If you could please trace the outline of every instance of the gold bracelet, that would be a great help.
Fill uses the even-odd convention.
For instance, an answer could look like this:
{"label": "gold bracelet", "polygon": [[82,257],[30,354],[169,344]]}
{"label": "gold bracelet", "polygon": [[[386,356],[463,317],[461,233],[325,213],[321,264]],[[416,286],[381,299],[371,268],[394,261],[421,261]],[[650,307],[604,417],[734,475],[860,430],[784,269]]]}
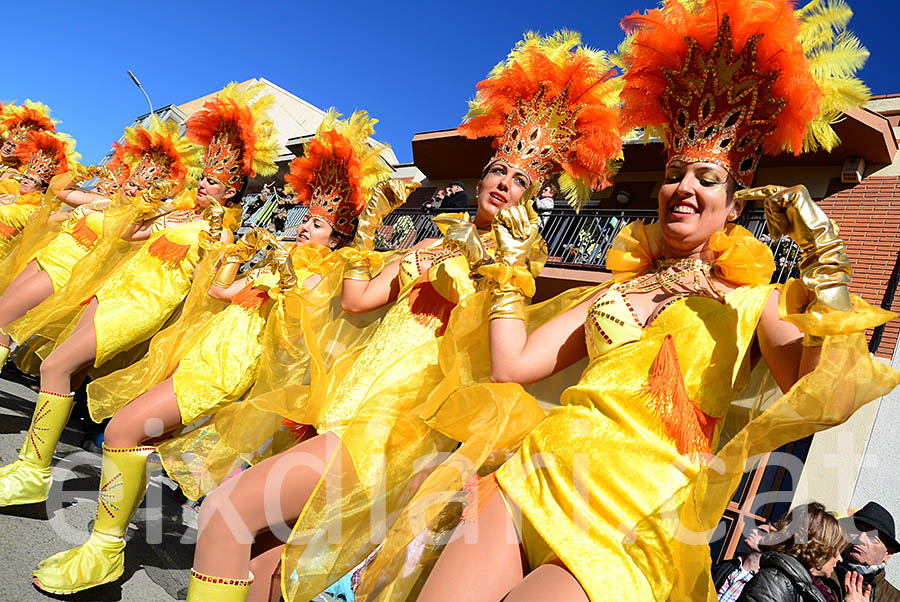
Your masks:
{"label": "gold bracelet", "polygon": [[504,318],[524,320],[524,297],[519,291],[506,291],[495,289],[492,294],[489,310],[488,319],[491,320],[499,318]]}

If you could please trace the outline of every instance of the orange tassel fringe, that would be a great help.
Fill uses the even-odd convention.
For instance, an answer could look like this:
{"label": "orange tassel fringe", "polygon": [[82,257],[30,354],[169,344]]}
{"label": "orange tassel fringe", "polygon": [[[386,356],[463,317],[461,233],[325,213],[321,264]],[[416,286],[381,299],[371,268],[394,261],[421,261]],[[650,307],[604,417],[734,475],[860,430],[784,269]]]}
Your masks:
{"label": "orange tassel fringe", "polygon": [[175,263],[183,259],[190,249],[190,245],[184,245],[171,242],[165,236],[161,236],[149,245],[148,251],[152,256],[156,257],[162,261],[166,261]]}
{"label": "orange tassel fringe", "polygon": [[450,316],[455,304],[441,295],[427,279],[422,279],[415,284],[410,292],[408,300],[409,306],[415,320],[425,326],[433,326],[437,320],[436,336],[442,336],[446,329]]}
{"label": "orange tassel fringe", "polygon": [[98,237],[96,233],[87,225],[85,216],[75,222],[71,234],[79,244],[89,249],[93,247]]}
{"label": "orange tassel fringe", "polygon": [[720,419],[711,417],[700,409],[690,398],[686,389],[672,336],[668,334],[654,363],[651,375],[645,390],[651,396],[653,409],[659,413],[665,425],[668,434],[675,442],[679,453],[684,454],[692,452],[709,452],[714,431]]}
{"label": "orange tassel fringe", "polygon": [[298,423],[286,418],[282,418],[282,425],[292,432],[295,439],[298,443],[304,440],[312,427],[310,425]]}
{"label": "orange tassel fringe", "polygon": [[255,311],[264,305],[270,298],[266,291],[254,288],[248,284],[232,297],[231,302],[234,304],[249,310]]}
{"label": "orange tassel fringe", "polygon": [[4,223],[0,222],[0,238],[10,238],[14,236],[18,231],[18,229],[14,227]]}
{"label": "orange tassel fringe", "polygon": [[463,490],[466,499],[466,503],[461,518],[462,522],[470,523],[474,521],[489,499],[495,492],[499,490],[499,484],[494,473],[482,478],[474,474],[465,484]]}

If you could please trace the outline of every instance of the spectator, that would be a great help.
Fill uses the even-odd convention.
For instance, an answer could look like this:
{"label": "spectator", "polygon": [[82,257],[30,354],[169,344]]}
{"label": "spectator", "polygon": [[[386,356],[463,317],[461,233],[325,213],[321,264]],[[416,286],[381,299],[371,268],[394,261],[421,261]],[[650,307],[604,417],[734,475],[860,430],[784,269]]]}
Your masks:
{"label": "spectator", "polygon": [[441,206],[443,209],[467,209],[469,206],[469,198],[462,183],[458,182],[453,182],[448,186],[446,196]]}
{"label": "spectator", "polygon": [[743,540],[748,552],[746,556],[739,556],[732,559],[723,561],[712,568],[713,581],[717,591],[719,602],[733,602],[737,600],[746,584],[759,571],[759,562],[761,555],[758,545],[763,535],[772,529],[770,525],[764,524],[752,529]]}
{"label": "spectator", "polygon": [[447,193],[447,188],[440,188],[435,191],[430,200],[423,205],[426,210],[435,210],[441,207]]}
{"label": "spectator", "polygon": [[900,548],[895,537],[895,521],[891,514],[877,502],[870,501],[850,517],[840,520],[849,544],[835,570],[835,582],[843,585],[849,573],[861,575],[864,584],[871,587],[871,602],[900,602],[900,591],[888,582],[885,577],[885,565]]}
{"label": "spectator", "polygon": [[559,193],[559,190],[556,184],[549,182],[543,186],[535,199],[534,206],[539,215],[539,227],[543,229],[549,217],[549,213],[554,207],[554,200]]}
{"label": "spectator", "polygon": [[[846,542],[837,518],[817,502],[795,508],[783,519],[774,525],[774,530],[764,535],[758,546],[762,552],[759,572],[745,585],[738,602],[837,602],[842,594],[830,587],[827,578],[834,570]],[[869,596],[858,579],[852,579],[848,584],[844,602],[869,602]]]}

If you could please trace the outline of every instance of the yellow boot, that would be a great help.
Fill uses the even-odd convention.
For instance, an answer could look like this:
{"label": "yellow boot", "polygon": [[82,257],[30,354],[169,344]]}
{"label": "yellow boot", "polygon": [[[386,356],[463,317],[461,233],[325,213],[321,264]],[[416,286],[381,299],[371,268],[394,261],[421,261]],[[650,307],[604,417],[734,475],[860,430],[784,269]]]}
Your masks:
{"label": "yellow boot", "polygon": [[251,574],[249,579],[244,580],[236,579],[229,579],[207,576],[192,569],[187,596],[187,602],[246,602],[253,579]]}
{"label": "yellow boot", "polygon": [[41,562],[33,573],[35,585],[45,591],[57,594],[69,594],[116,580],[122,575],[124,563],[125,534],[130,520],[145,494],[147,485],[146,458],[156,450],[151,445],[128,448],[109,448],[104,445],[98,506],[92,533],[85,544],[50,557]]}
{"label": "yellow boot", "polygon": [[0,343],[0,369],[4,366],[8,358],[10,353],[10,349],[9,345]]}
{"label": "yellow boot", "polygon": [[45,392],[41,392],[38,397],[32,421],[18,459],[0,471],[0,506],[7,506],[42,502],[47,499],[52,482],[50,466],[57,444],[74,405],[72,394],[67,395]]}

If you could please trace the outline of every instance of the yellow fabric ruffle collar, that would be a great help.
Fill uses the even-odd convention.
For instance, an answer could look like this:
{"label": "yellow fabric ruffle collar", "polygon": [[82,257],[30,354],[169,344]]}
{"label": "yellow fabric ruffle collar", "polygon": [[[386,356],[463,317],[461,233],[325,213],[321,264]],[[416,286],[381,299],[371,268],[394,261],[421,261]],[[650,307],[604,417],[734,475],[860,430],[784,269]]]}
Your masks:
{"label": "yellow fabric ruffle collar", "polygon": [[316,243],[308,242],[309,243],[296,244],[290,251],[291,258],[295,268],[300,268],[305,269],[312,273],[318,274],[322,274],[332,268],[336,260],[333,256],[333,251],[327,247]]}
{"label": "yellow fabric ruffle collar", "polygon": [[[754,237],[747,229],[735,224],[728,224],[724,230],[714,233],[709,241],[709,248],[717,254],[713,264],[714,272],[723,279],[739,286],[769,284],[775,269],[774,258],[769,247]],[[648,225],[641,221],[634,221],[622,229],[616,237],[607,255],[606,267],[613,273],[614,280],[623,281],[632,279],[650,270],[655,260],[662,256],[661,245],[662,237],[660,224],[656,223]]]}

